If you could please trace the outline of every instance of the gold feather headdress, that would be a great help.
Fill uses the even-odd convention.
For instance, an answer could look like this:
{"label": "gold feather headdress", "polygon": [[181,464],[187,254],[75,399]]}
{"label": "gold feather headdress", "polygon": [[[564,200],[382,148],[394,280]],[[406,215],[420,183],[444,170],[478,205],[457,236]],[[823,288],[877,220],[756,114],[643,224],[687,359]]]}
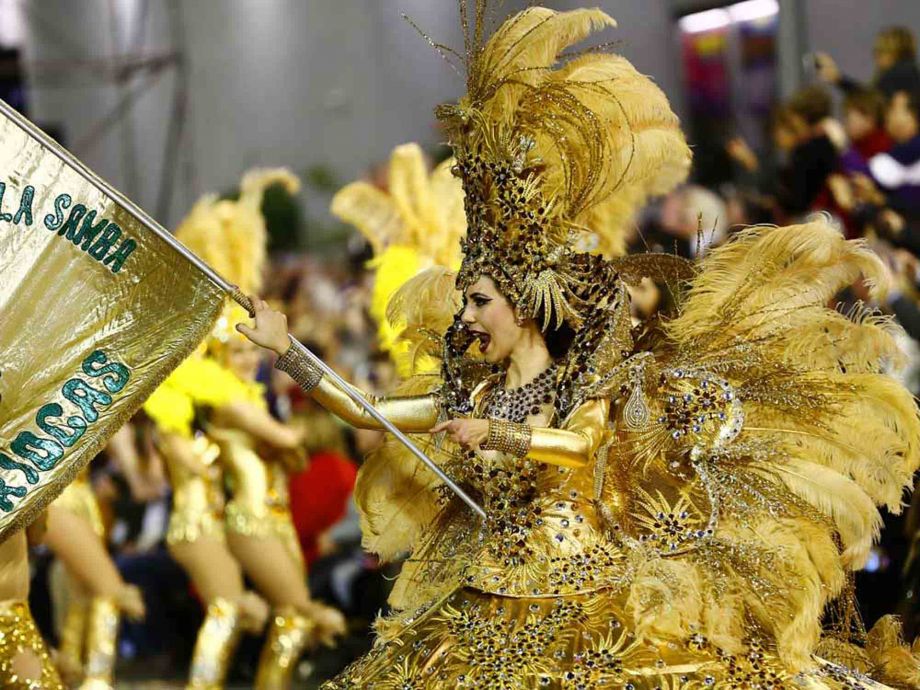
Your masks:
{"label": "gold feather headdress", "polygon": [[[246,294],[256,294],[262,287],[263,270],[266,260],[267,232],[261,206],[265,190],[275,184],[282,184],[290,194],[297,192],[300,186],[299,179],[286,168],[256,168],[245,173],[240,184],[240,195],[237,200],[221,199],[214,193],[202,197],[178,226],[174,234],[185,246]],[[209,337],[209,343],[226,343],[236,332],[232,325],[247,318],[246,311],[229,301]]]}
{"label": "gold feather headdress", "polygon": [[597,8],[560,12],[538,7],[529,8],[505,21],[488,41],[484,40],[485,1],[477,0],[474,27],[467,22],[464,2],[460,6],[466,32],[467,93],[458,103],[439,106],[436,113],[445,126],[457,162],[453,170],[463,183],[468,228],[458,285],[461,290],[482,275],[490,276],[523,316],[540,319],[544,329],[566,323],[578,329],[591,308],[603,308],[617,281],[616,268],[600,254],[580,250],[587,245],[601,250],[613,248],[622,223],[649,195],[667,192],[687,175],[691,154],[663,92],[622,57],[596,50],[569,57],[562,52],[600,28],[616,25],[613,19]]}
{"label": "gold feather headdress", "polygon": [[[429,172],[423,151],[418,144],[408,143],[395,147],[388,165],[386,191],[366,181],[352,182],[335,194],[331,206],[332,214],[357,228],[372,246],[374,257],[368,266],[375,271],[370,310],[378,325],[378,335],[382,349],[390,352],[401,376],[411,375],[418,363],[415,357],[409,356],[412,325],[422,326],[422,322],[414,322],[407,310],[387,311],[392,297],[411,279],[424,270],[437,267],[456,271],[460,263],[460,241],[466,229],[461,183],[451,173],[452,160],[445,161]],[[448,307],[457,302],[449,292],[438,296],[441,307]],[[430,310],[422,309],[429,321],[439,322]]]}

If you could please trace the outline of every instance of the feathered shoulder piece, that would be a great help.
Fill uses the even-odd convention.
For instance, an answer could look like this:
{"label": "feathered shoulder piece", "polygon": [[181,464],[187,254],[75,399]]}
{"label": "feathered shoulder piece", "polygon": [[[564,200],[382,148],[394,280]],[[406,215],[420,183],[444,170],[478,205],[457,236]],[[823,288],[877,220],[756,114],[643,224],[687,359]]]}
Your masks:
{"label": "feathered shoulder piece", "polygon": [[676,318],[644,331],[615,391],[615,433],[598,462],[598,500],[627,539],[666,558],[648,559],[633,591],[649,605],[642,613],[642,626],[670,625],[667,612],[701,604],[711,619],[695,621],[701,632],[729,646],[753,625],[766,632],[789,663],[801,666],[818,643],[825,606],[844,592],[849,572],[863,566],[881,525],[879,505],[896,513],[920,463],[920,424],[913,396],[885,372],[902,359],[895,336],[899,328],[887,318],[860,308],[844,313],[829,307],[838,291],[861,278],[874,287],[882,274],[878,258],[859,242],[847,240],[822,221],[788,227],[753,227],[703,258],[689,282]]}

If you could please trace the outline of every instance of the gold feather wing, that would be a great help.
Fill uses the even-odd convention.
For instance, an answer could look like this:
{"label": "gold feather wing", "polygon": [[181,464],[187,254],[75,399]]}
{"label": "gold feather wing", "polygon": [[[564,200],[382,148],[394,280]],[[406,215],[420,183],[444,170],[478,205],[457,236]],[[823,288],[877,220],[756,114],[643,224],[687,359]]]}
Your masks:
{"label": "gold feather wing", "polygon": [[637,349],[650,348],[654,356],[640,360],[618,404],[615,438],[607,454],[617,462],[600,463],[604,481],[599,498],[630,540],[664,557],[646,559],[635,588],[644,627],[666,626],[669,612],[704,600],[719,620],[693,620],[705,632],[731,645],[732,632],[756,627],[767,632],[788,662],[801,665],[820,640],[823,609],[844,591],[849,571],[862,567],[880,527],[879,505],[897,513],[920,462],[920,424],[913,396],[884,371],[901,358],[893,322],[858,308],[845,315],[828,307],[837,292],[861,277],[873,285],[882,274],[877,258],[859,242],[848,241],[823,221],[788,227],[757,227],[746,230],[701,260],[677,315]]}

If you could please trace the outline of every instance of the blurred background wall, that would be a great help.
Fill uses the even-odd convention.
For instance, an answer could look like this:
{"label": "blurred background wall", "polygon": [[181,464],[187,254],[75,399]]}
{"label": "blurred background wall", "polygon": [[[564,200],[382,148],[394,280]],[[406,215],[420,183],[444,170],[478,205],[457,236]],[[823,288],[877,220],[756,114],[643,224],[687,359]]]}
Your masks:
{"label": "blurred background wall", "polygon": [[[441,141],[431,109],[461,93],[464,83],[401,15],[405,13],[434,40],[457,48],[462,45],[456,3],[452,0],[86,0],[0,0],[0,41],[16,50],[25,81],[24,105],[29,117],[55,134],[85,162],[169,226],[177,222],[201,193],[231,189],[242,171],[253,165],[287,165],[308,176],[304,199],[311,222],[303,230],[305,244],[316,247],[328,231],[328,190],[361,174],[373,162],[383,160],[395,144],[416,139],[428,147]],[[802,74],[802,53],[818,49],[830,51],[847,72],[864,79],[872,57],[865,54],[871,37],[880,27],[896,23],[920,27],[920,2],[897,0],[779,0],[778,60],[781,91],[790,92]],[[641,71],[654,76],[683,116],[687,114],[686,82],[677,17],[725,4],[690,0],[594,0],[617,19],[620,27],[608,34]],[[578,0],[546,1],[547,6],[565,10],[583,4]],[[527,2],[506,0],[502,12],[523,8]]]}

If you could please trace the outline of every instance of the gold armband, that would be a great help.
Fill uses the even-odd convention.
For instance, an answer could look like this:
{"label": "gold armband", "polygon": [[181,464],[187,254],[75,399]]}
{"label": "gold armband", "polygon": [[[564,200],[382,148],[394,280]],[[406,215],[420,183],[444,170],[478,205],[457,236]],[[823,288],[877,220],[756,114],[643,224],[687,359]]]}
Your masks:
{"label": "gold armband", "polygon": [[292,344],[285,353],[278,358],[275,364],[275,368],[286,373],[297,382],[304,391],[309,393],[318,386],[323,377],[323,372]]}
{"label": "gold armband", "polygon": [[528,424],[511,422],[494,418],[489,420],[489,431],[487,440],[480,447],[485,450],[493,450],[513,455],[517,457],[525,457],[530,447],[531,443],[532,429]]}

